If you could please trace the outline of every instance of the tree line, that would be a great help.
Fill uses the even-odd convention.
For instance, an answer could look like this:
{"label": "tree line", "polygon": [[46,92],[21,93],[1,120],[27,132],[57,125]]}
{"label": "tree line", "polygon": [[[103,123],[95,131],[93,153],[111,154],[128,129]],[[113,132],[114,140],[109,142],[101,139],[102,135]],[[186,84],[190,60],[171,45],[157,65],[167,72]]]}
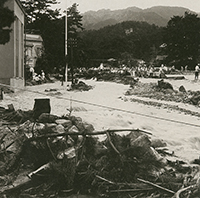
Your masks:
{"label": "tree line", "polygon": [[[37,67],[44,70],[49,73],[62,72],[67,62],[69,66],[78,67],[92,67],[96,63],[95,60],[105,60],[111,58],[120,60],[126,64],[132,64],[136,59],[141,59],[154,65],[157,55],[165,55],[166,58],[161,61],[167,65],[175,65],[178,69],[182,66],[188,65],[188,69],[193,69],[195,64],[200,61],[200,18],[195,14],[186,12],[183,16],[173,16],[169,21],[166,27],[160,27],[143,22],[132,21],[128,21],[105,27],[98,30],[84,30],[82,23],[82,16],[78,10],[78,4],[74,4],[67,9],[68,43],[68,55],[65,57],[65,17],[60,10],[52,10],[51,5],[59,3],[55,0],[29,0],[31,1],[20,0],[27,14],[26,19],[26,33],[40,34],[43,39],[44,51],[41,56],[37,61]],[[6,0],[2,0],[0,4],[0,44],[8,43],[11,30],[11,25],[14,20],[14,13],[4,6]]]}

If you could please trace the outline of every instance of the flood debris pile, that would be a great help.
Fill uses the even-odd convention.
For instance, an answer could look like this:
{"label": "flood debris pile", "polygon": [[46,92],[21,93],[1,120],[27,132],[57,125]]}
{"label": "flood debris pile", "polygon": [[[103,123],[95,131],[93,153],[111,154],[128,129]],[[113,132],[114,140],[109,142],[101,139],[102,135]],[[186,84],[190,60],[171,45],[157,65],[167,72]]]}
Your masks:
{"label": "flood debris pile", "polygon": [[137,77],[133,77],[129,72],[123,71],[124,72],[116,71],[111,71],[110,69],[104,70],[93,70],[91,69],[82,73],[84,74],[82,76],[78,76],[84,79],[93,79],[99,81],[106,81],[119,83],[128,84],[134,84],[139,81],[139,78]]}
{"label": "flood debris pile", "polygon": [[102,75],[98,76],[97,80],[100,81],[109,81],[113,82],[120,83],[127,85],[131,85],[132,86],[136,84],[139,80],[139,78],[138,77],[134,77],[128,74],[112,73],[106,73],[104,74],[100,74]]}
{"label": "flood debris pile", "polygon": [[198,91],[196,91],[186,90],[184,86],[180,86],[178,90],[175,90],[173,87],[170,83],[166,82],[162,79],[163,80],[160,80],[156,83],[143,83],[139,82],[130,87],[130,88],[126,93],[126,95],[134,95],[138,96],[151,98],[159,100],[171,101],[180,102],[186,103],[199,106],[200,104],[200,92]]}
{"label": "flood debris pile", "polygon": [[[200,190],[200,180],[199,161],[195,160],[196,164],[189,164],[175,156],[172,152],[167,149],[166,143],[161,140],[153,139],[150,133],[137,129],[133,130],[129,129],[117,130],[95,131],[92,125],[83,121],[80,117],[65,115],[60,117],[49,113],[42,113],[36,117],[28,119],[24,119],[24,122],[17,120],[11,123],[2,119],[0,130],[0,197],[59,197],[66,197],[72,194],[79,194],[92,195],[98,197],[129,197],[142,198],[146,197],[163,198],[173,197],[177,198],[186,197],[198,197]],[[96,135],[106,135],[105,141],[99,141]],[[126,135],[122,136],[118,133],[122,131],[131,131]]]}
{"label": "flood debris pile", "polygon": [[93,88],[91,85],[88,85],[84,82],[77,79],[75,79],[75,81],[72,85],[71,83],[71,87],[69,87],[68,91],[75,91],[73,90],[82,91],[88,91]]}

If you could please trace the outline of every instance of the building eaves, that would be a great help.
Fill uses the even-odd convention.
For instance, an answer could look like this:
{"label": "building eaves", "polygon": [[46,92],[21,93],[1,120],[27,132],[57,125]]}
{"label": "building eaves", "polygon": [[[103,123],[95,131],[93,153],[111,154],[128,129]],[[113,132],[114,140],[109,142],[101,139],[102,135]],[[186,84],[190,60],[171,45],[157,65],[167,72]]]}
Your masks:
{"label": "building eaves", "polygon": [[18,5],[21,9],[25,16],[26,14],[27,16],[27,14],[24,9],[22,3],[21,4],[20,0],[15,0]]}
{"label": "building eaves", "polygon": [[43,40],[41,36],[39,35],[27,34],[26,33],[25,40],[29,41],[42,42],[43,42]]}

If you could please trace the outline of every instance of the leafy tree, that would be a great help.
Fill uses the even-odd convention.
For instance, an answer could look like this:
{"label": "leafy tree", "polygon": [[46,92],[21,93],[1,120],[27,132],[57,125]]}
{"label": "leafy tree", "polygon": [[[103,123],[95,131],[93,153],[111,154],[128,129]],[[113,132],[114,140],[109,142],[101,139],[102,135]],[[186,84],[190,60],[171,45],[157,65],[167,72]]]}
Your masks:
{"label": "leafy tree", "polygon": [[83,16],[80,13],[77,8],[78,6],[78,4],[74,3],[72,6],[67,9],[67,25],[68,37],[71,38],[77,38],[78,36],[78,32],[81,30],[83,30],[82,20]]}
{"label": "leafy tree", "polygon": [[126,59],[127,63],[132,65],[135,63],[135,59],[142,59],[146,61],[151,61],[151,59],[156,57],[157,50],[162,43],[162,33],[163,29],[154,25],[151,25],[145,22],[128,21],[120,23],[114,25],[105,27],[99,30],[95,30],[83,31],[82,36],[83,44],[82,42],[82,47],[89,59],[105,59],[114,58],[122,61]]}
{"label": "leafy tree", "polygon": [[46,73],[50,73],[53,71],[54,67],[59,67],[62,61],[62,65],[65,60],[64,53],[64,21],[60,16],[60,10],[54,10],[49,7],[53,4],[55,4],[58,2],[55,0],[32,0],[28,1],[24,0],[21,0],[23,6],[27,14],[26,29],[26,33],[30,33],[37,34],[41,35],[43,40],[44,49],[42,57],[40,57],[36,63],[36,70],[41,70],[43,69]]}
{"label": "leafy tree", "polygon": [[172,17],[167,26],[164,32],[164,42],[167,44],[165,49],[168,56],[167,59],[168,63],[174,63],[178,69],[182,66],[187,65],[191,68],[195,65],[198,59],[199,54],[200,40],[200,19],[196,14],[192,14],[187,12],[186,11],[184,16],[176,16]]}
{"label": "leafy tree", "polygon": [[80,48],[81,39],[79,36],[79,32],[83,30],[82,23],[82,17],[83,17],[80,13],[77,8],[78,6],[78,4],[74,3],[72,6],[67,9],[67,24],[68,50],[68,62],[70,67],[72,82],[73,84],[73,76],[74,70],[76,67],[80,67],[81,62],[84,62],[85,57],[86,59],[84,51]]}
{"label": "leafy tree", "polygon": [[[58,2],[55,0],[39,0],[41,1],[31,0],[29,1],[21,0],[22,4],[24,5],[25,9],[28,14],[28,18],[27,22],[26,31],[30,33],[40,34],[43,38],[44,52],[41,58],[37,62],[37,68],[40,68],[49,73],[62,71],[65,66],[66,61],[65,52],[65,17],[60,14],[60,10],[54,10],[50,9],[50,4],[55,4]],[[68,39],[69,38],[77,39],[76,40],[78,44],[79,39],[78,35],[78,31],[82,30],[82,25],[81,23],[82,17],[77,9],[78,4],[74,4],[69,8],[67,10]],[[78,64],[79,60],[82,58],[84,53],[79,53],[76,46],[74,48],[74,63]],[[69,47],[69,55],[67,59],[70,63],[72,62],[70,53],[71,49]],[[83,54],[80,56],[78,55]]]}
{"label": "leafy tree", "polygon": [[50,18],[54,18],[58,16],[59,16],[59,10],[54,10],[50,9],[50,8],[52,4],[56,4],[58,3],[57,0],[28,0],[30,1],[25,0],[21,0],[21,2],[27,14],[27,21],[28,23],[32,23],[33,21],[41,19],[42,16],[48,16]]}
{"label": "leafy tree", "polygon": [[7,44],[5,43],[9,42],[10,38],[10,32],[12,31],[11,26],[11,25],[14,21],[14,12],[10,10],[9,9],[9,8],[4,6],[4,5],[7,0],[1,0],[0,3],[0,44]]}

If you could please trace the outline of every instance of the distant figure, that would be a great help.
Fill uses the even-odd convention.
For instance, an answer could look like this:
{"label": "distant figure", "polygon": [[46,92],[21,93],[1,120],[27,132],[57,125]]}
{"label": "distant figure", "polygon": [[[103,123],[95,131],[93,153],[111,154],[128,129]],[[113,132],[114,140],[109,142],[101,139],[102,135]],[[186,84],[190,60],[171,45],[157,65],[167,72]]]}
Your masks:
{"label": "distant figure", "polygon": [[195,80],[198,80],[199,72],[199,68],[200,64],[199,64],[195,66]]}
{"label": "distant figure", "polygon": [[185,71],[186,73],[188,69],[188,65],[186,65],[185,67]]}
{"label": "distant figure", "polygon": [[153,77],[153,68],[154,67],[150,66],[149,71],[149,77]]}
{"label": "distant figure", "polygon": [[45,80],[45,74],[43,70],[41,70],[41,79],[44,80]]}
{"label": "distant figure", "polygon": [[173,65],[171,69],[171,71],[173,71],[174,73],[175,69],[175,66]]}
{"label": "distant figure", "polygon": [[99,67],[99,68],[101,71],[104,70],[104,64],[102,62]]}
{"label": "distant figure", "polygon": [[182,65],[181,67],[181,71],[183,74],[184,69]]}
{"label": "distant figure", "polygon": [[159,77],[162,78],[163,78],[165,73],[164,70],[164,64],[161,64],[161,67],[159,69]]}
{"label": "distant figure", "polygon": [[33,67],[30,67],[30,70],[29,70],[33,79],[34,75],[35,72]]}

